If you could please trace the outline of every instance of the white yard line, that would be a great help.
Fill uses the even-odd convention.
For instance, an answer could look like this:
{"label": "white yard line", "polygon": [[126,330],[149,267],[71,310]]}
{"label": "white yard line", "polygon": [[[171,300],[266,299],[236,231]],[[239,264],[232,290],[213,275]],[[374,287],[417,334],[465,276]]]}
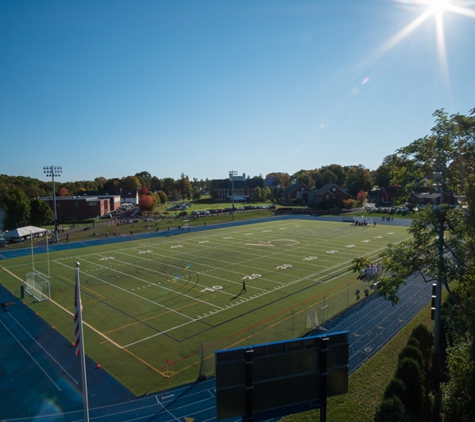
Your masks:
{"label": "white yard line", "polygon": [[[187,319],[194,319],[187,315],[166,306],[160,304],[152,300],[146,298],[128,290],[113,284],[100,278],[87,273],[88,276],[101,282],[107,284],[111,286],[126,293],[141,299],[142,300],[153,304],[161,308],[171,312],[179,315]],[[123,275],[134,278],[143,282],[144,280],[134,277],[133,277],[128,274],[120,272],[121,271],[111,270]],[[90,264],[99,266],[100,267],[110,269],[110,268],[99,265],[81,258],[83,262],[86,262]],[[148,284],[154,285],[152,282]],[[64,265],[66,264],[61,264]]]}

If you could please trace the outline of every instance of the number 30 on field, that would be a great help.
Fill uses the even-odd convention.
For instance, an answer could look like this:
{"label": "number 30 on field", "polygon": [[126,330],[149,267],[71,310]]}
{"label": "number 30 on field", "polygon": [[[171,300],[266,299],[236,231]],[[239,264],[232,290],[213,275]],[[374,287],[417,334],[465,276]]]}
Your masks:
{"label": "number 30 on field", "polygon": [[213,292],[217,290],[221,290],[222,288],[222,286],[211,286],[213,287],[209,288],[208,287],[200,291],[203,292],[207,292],[205,291]]}

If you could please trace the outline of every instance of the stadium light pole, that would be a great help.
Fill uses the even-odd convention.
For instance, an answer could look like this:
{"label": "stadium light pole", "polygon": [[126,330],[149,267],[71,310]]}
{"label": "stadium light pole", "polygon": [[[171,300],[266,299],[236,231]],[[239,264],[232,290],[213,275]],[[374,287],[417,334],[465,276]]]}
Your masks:
{"label": "stadium light pole", "polygon": [[232,188],[232,219],[234,222],[234,211],[235,213],[234,206],[234,178],[237,174],[237,171],[232,170],[230,171],[229,172],[229,176],[231,180]]}
{"label": "stadium light pole", "polygon": [[57,210],[56,205],[55,182],[55,177],[60,177],[60,176],[62,172],[62,167],[56,166],[46,166],[44,167],[43,168],[44,172],[47,176],[52,178],[52,187],[53,201],[54,223],[54,240],[55,244],[58,240],[57,225]]}

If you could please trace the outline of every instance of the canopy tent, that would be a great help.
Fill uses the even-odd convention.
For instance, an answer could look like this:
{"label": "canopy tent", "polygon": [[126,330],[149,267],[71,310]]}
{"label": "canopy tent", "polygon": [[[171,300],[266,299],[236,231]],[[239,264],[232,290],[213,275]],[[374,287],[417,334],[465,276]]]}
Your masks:
{"label": "canopy tent", "polygon": [[9,238],[20,238],[37,234],[41,233],[42,234],[43,234],[48,231],[45,229],[33,226],[26,226],[24,227],[18,228],[4,233],[3,236],[8,239]]}

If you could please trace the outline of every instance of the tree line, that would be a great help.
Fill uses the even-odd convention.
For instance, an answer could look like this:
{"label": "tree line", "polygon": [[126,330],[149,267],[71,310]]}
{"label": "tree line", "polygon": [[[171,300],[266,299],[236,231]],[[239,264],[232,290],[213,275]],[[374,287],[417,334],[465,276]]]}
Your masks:
{"label": "tree line", "polygon": [[[147,171],[143,171],[131,176],[112,178],[98,177],[91,181],[87,180],[66,182],[56,179],[54,184],[56,196],[72,196],[81,195],[87,192],[107,192],[111,194],[122,194],[139,190],[143,209],[152,209],[158,204],[182,199],[197,200],[201,198],[201,192],[206,191],[212,195],[212,181],[208,179],[191,179],[183,173],[178,180],[168,177],[160,179]],[[362,166],[343,166],[335,164],[311,170],[301,170],[291,175],[284,172],[269,173],[265,178],[261,175],[252,177],[263,180],[263,188],[255,189],[252,201],[268,201],[274,194],[274,199],[278,199],[278,194],[286,189],[293,183],[303,183],[312,189],[317,189],[328,183],[334,183],[347,190],[350,195],[356,198],[359,192],[369,192],[375,185],[386,186],[390,181],[387,169],[394,159],[388,156],[376,171],[371,171]],[[43,225],[51,223],[53,216],[47,204],[37,198],[52,196],[52,182],[23,176],[10,176],[1,174],[0,179],[0,229],[10,229],[26,224]]]}
{"label": "tree line", "polygon": [[[414,215],[409,231],[411,238],[398,244],[390,244],[381,254],[378,260],[385,270],[385,276],[379,279],[378,294],[395,304],[399,301],[398,290],[412,274],[419,274],[421,282],[433,284],[433,299],[431,316],[434,320],[434,338],[431,342],[431,353],[427,354],[427,346],[422,346],[421,355],[408,345],[404,352],[393,380],[383,395],[383,400],[375,416],[375,421],[475,421],[475,188],[475,108],[466,115],[458,114],[448,115],[443,109],[434,112],[435,124],[430,133],[397,151],[397,160],[389,165],[390,184],[399,186],[400,199],[407,198],[410,192],[419,189],[432,193],[438,193],[442,199],[448,191],[458,197],[459,205],[455,207],[442,203],[436,206],[429,206]],[[442,305],[442,286],[449,297]],[[362,258],[355,258],[354,265]]]}

